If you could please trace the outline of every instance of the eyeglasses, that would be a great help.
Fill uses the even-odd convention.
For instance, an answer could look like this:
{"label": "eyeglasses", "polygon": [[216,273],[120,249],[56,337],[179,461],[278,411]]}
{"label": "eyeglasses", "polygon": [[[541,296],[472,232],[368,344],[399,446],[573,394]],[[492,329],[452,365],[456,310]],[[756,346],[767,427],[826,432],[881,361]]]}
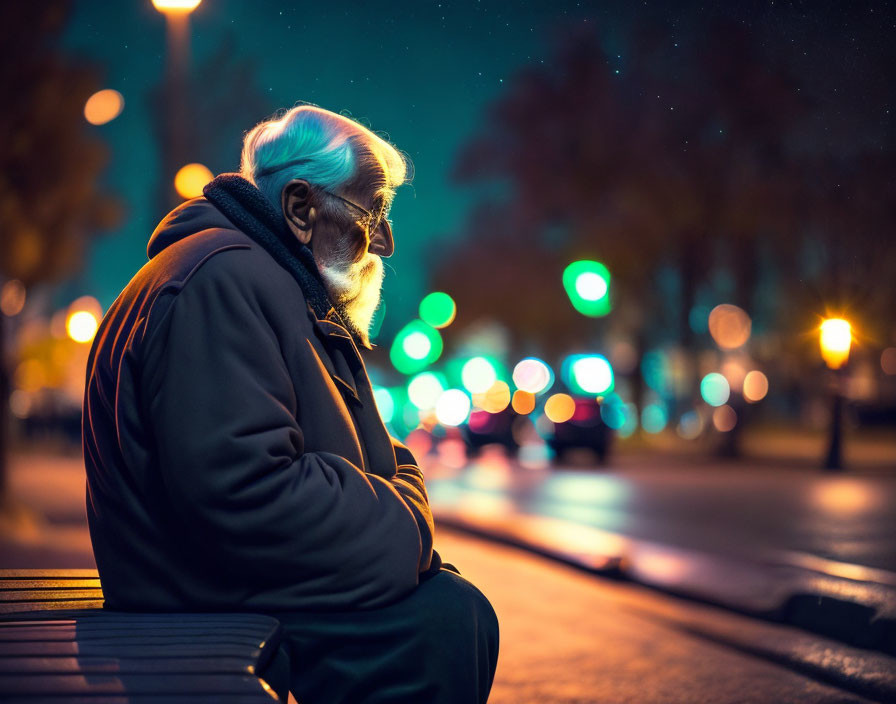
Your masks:
{"label": "eyeglasses", "polygon": [[[384,256],[390,256],[394,251],[394,244],[391,221],[381,212],[378,216],[353,202],[335,194],[328,190],[315,186],[319,190],[348,204],[365,214],[368,219],[366,225],[369,235],[373,236],[382,226],[382,234],[386,243]],[[255,175],[256,178],[262,177],[291,166],[306,163],[311,159],[307,157],[302,157],[259,170]]]}
{"label": "eyeglasses", "polygon": [[365,214],[368,219],[366,225],[368,231],[371,235],[375,233],[382,227],[382,231],[386,244],[387,257],[394,251],[394,244],[392,232],[392,224],[390,220],[383,215],[384,211],[377,215],[353,202],[325,189],[319,188],[319,190],[355,208]]}

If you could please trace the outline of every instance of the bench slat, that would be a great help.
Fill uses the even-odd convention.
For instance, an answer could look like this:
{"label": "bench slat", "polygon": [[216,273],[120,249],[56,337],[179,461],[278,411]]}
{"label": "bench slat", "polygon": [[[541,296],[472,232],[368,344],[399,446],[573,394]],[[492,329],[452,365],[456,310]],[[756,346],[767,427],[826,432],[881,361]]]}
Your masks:
{"label": "bench slat", "polygon": [[3,602],[36,601],[57,601],[61,599],[103,599],[103,594],[101,589],[77,589],[55,590],[24,589],[20,590],[8,590],[3,593]]}
{"label": "bench slat", "polygon": [[181,694],[254,693],[265,692],[259,678],[251,674],[238,675],[234,674],[172,674],[163,678],[153,674],[131,674],[122,676],[99,674],[84,675],[74,674],[49,676],[41,675],[24,675],[13,678],[0,677],[0,695],[45,695],[101,693],[138,695],[143,694]]}
{"label": "bench slat", "polygon": [[124,658],[92,656],[88,657],[82,655],[77,657],[62,656],[54,657],[14,657],[0,658],[0,675],[9,674],[39,674],[114,673],[177,673],[254,672],[254,667],[243,658],[230,656],[209,657],[155,658]]}
{"label": "bench slat", "polygon": [[9,627],[20,627],[24,625],[41,625],[53,623],[66,624],[101,623],[106,622],[120,624],[137,625],[143,623],[182,623],[186,621],[197,624],[251,624],[274,628],[277,622],[274,617],[262,613],[242,612],[166,612],[162,613],[150,612],[121,612],[102,609],[84,609],[43,611],[29,613],[13,614],[0,621],[0,628]]}
{"label": "bench slat", "polygon": [[[108,626],[96,627],[71,626],[64,628],[19,628],[14,631],[0,629],[0,643],[8,642],[17,643],[28,641],[62,641],[77,640],[92,641],[102,638],[140,639],[147,638],[157,638],[161,636],[191,636],[196,633],[196,626],[181,623],[175,626],[166,626],[162,628],[156,626],[115,628]],[[265,638],[259,638],[259,630],[255,628],[231,626],[202,626],[202,632],[213,638],[225,635],[245,636],[247,638],[253,638],[261,642]]]}
{"label": "bench slat", "polygon": [[85,652],[76,643],[47,642],[43,643],[0,643],[0,657],[15,656],[77,656],[81,654],[90,655],[105,655],[119,657],[177,657],[201,654],[205,656],[222,655],[243,657],[254,663],[260,655],[261,649],[256,641],[235,642],[230,639],[224,641],[220,639],[216,642],[198,645],[194,642],[175,642],[164,644],[123,644],[117,645],[113,642],[114,652]]}
{"label": "bench slat", "polygon": [[[62,590],[76,588],[88,588],[101,589],[101,584],[99,579],[91,579],[83,578],[59,580],[37,579],[22,578],[20,579],[0,579],[0,590],[36,589],[45,590]],[[4,594],[0,593],[0,599],[4,598]]]}
{"label": "bench slat", "polygon": [[[217,694],[192,694],[188,696],[174,695],[145,695],[129,696],[107,695],[61,696],[45,695],[40,696],[40,704],[268,704],[277,700],[264,694]],[[35,704],[34,698],[26,696],[4,697],[3,704]]]}
{"label": "bench slat", "polygon": [[4,618],[10,614],[29,612],[39,612],[49,609],[53,610],[62,609],[81,609],[86,608],[101,609],[104,603],[104,599],[83,599],[79,600],[39,601],[0,603],[0,613]]}
{"label": "bench slat", "polygon": [[71,568],[57,569],[35,568],[6,568],[0,570],[0,579],[12,579],[16,578],[35,579],[67,579],[88,578],[99,579],[98,569],[88,568]]}

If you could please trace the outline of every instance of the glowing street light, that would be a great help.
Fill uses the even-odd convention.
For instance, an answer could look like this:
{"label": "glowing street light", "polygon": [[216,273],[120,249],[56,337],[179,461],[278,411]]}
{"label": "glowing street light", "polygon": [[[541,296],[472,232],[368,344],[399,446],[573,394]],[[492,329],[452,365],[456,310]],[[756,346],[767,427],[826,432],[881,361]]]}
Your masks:
{"label": "glowing street light", "polygon": [[168,13],[187,14],[193,11],[201,2],[201,0],[152,0],[153,6],[159,11],[166,14]]}
{"label": "glowing street light", "polygon": [[201,0],[152,0],[154,7],[165,17],[167,40],[166,73],[164,91],[165,114],[162,126],[161,144],[162,150],[162,184],[160,208],[167,208],[177,203],[177,192],[171,185],[175,173],[187,161],[194,147],[190,137],[194,122],[191,92],[188,83],[190,44],[190,14],[200,4]]}
{"label": "glowing street light", "polygon": [[843,319],[835,318],[830,318],[823,321],[820,328],[820,345],[822,358],[830,369],[838,369],[844,365],[848,359],[852,338],[851,327],[849,322]]}
{"label": "glowing street light", "polygon": [[66,321],[66,330],[70,338],[79,343],[86,343],[92,340],[98,328],[98,321],[94,314],[88,311],[82,310],[73,312],[69,315]]}
{"label": "glowing street light", "polygon": [[823,321],[820,327],[820,344],[821,354],[828,368],[836,372],[832,383],[831,406],[831,416],[827,455],[824,467],[829,470],[842,470],[843,464],[842,435],[843,397],[841,392],[839,375],[843,373],[843,367],[848,359],[852,338],[850,322],[840,318],[828,318]]}

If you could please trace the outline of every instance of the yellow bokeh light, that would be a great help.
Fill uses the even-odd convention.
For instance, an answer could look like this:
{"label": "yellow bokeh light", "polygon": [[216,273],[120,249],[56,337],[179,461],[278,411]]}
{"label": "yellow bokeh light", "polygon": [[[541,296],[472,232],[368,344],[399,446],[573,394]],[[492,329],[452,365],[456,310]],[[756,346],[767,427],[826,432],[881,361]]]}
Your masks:
{"label": "yellow bokeh light", "polygon": [[161,12],[188,13],[194,10],[201,2],[201,0],[152,0],[154,7]]}
{"label": "yellow bokeh light", "polygon": [[764,373],[757,370],[753,370],[746,374],[743,381],[743,396],[749,402],[757,402],[763,399],[767,395],[769,386],[768,379]]}
{"label": "yellow bokeh light", "polygon": [[535,394],[519,389],[514,392],[512,399],[512,407],[515,412],[521,415],[525,415],[531,413],[535,407]]}
{"label": "yellow bokeh light", "polygon": [[184,166],[177,172],[174,182],[175,188],[178,194],[185,199],[195,198],[201,196],[204,186],[210,182],[214,177],[211,171],[204,165],[197,163],[191,163]]}
{"label": "yellow bokeh light", "polygon": [[98,328],[98,322],[96,317],[92,312],[82,310],[73,312],[68,318],[66,324],[66,329],[69,336],[77,342],[85,343],[92,340]]}
{"label": "yellow bokeh light", "polygon": [[708,324],[710,333],[717,344],[724,349],[734,349],[740,347],[747,342],[751,333],[751,319],[743,309],[730,304],[722,304],[717,306],[710,312]]}
{"label": "yellow bokeh light", "polygon": [[549,397],[545,403],[544,411],[547,418],[555,423],[562,423],[571,419],[575,412],[575,403],[571,396],[563,393],[558,393]]}
{"label": "yellow bokeh light", "polygon": [[94,125],[100,125],[108,123],[120,115],[124,107],[124,99],[121,93],[112,89],[106,89],[97,92],[90,96],[85,104],[84,111],[85,120]]}
{"label": "yellow bokeh light", "polygon": [[820,328],[820,344],[822,357],[830,369],[838,369],[847,361],[852,340],[851,327],[848,321],[838,318],[831,318],[823,321]]}
{"label": "yellow bokeh light", "polygon": [[473,401],[476,406],[490,413],[498,413],[504,410],[510,404],[511,398],[510,388],[507,383],[497,379],[488,390],[482,393],[473,394]]}

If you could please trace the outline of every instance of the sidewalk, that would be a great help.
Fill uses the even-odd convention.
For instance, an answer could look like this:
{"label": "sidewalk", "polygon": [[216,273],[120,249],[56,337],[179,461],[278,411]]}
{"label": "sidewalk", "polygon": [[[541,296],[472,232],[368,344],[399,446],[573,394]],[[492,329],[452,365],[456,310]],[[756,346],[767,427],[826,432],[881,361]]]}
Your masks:
{"label": "sidewalk", "polygon": [[500,621],[499,663],[488,704],[570,704],[639,702],[689,704],[704,702],[717,704],[810,702],[822,704],[896,700],[896,660],[883,655],[854,648],[786,626],[761,622],[723,610],[667,596],[640,586],[595,578],[581,570],[514,548],[476,539],[437,522],[435,547],[490,599]]}

